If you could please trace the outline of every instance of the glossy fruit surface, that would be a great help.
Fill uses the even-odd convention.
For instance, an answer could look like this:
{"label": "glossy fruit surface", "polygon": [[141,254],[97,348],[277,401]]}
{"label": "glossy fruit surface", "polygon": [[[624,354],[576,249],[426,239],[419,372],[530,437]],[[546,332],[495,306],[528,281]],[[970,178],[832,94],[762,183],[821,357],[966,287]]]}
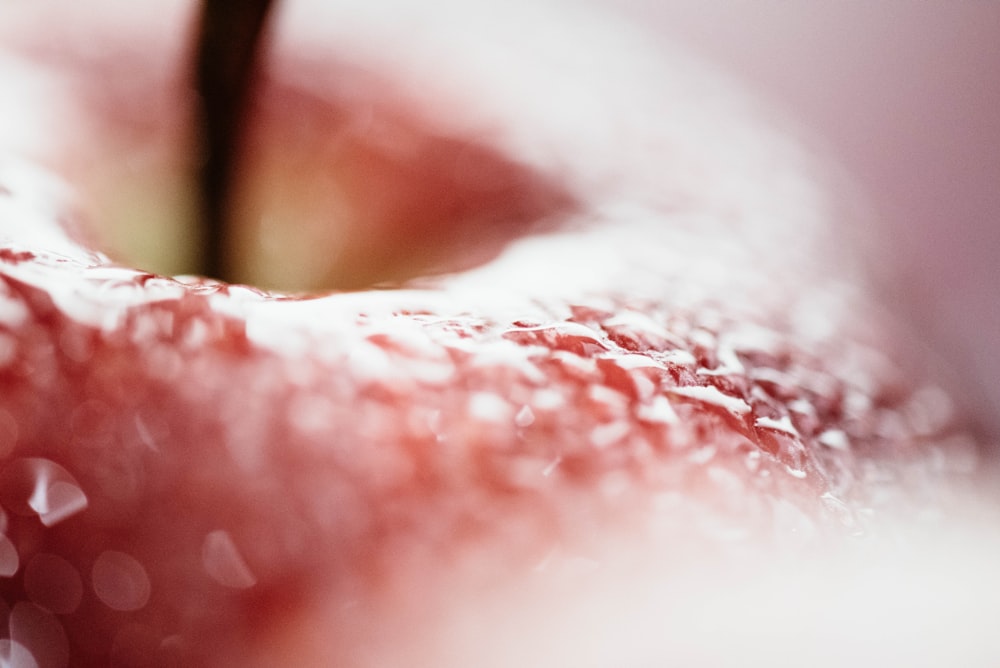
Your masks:
{"label": "glossy fruit surface", "polygon": [[[827,550],[853,537],[891,536],[898,522],[934,522],[971,474],[973,450],[945,394],[930,383],[920,349],[869,301],[838,246],[830,206],[797,148],[752,120],[754,107],[680,55],[662,70],[642,54],[612,58],[598,73],[564,58],[547,35],[528,43],[524,80],[505,80],[488,41],[442,87],[451,91],[444,115],[439,96],[402,91],[397,124],[418,148],[377,173],[421,188],[377,224],[402,227],[413,211],[449,211],[456,186],[439,160],[470,183],[457,156],[511,178],[498,195],[460,199],[473,220],[538,198],[560,204],[513,216],[514,227],[546,217],[546,230],[516,239],[488,261],[462,255],[492,230],[474,228],[445,257],[442,268],[463,271],[415,280],[403,288],[296,297],[199,279],[163,277],[115,264],[72,235],[83,227],[57,179],[11,159],[0,171],[0,502],[5,512],[0,557],[12,655],[33,657],[39,667],[71,665],[261,665],[294,655],[301,665],[388,665],[411,650],[415,664],[440,665],[453,617],[489,615],[477,604],[509,589],[541,597],[588,582],[603,564],[658,561],[666,573],[699,562],[738,563],[750,554],[779,560]],[[305,100],[332,83],[294,76],[278,66],[276,100]],[[397,146],[371,130],[348,142],[350,163]],[[583,18],[579,29],[608,51],[628,38]],[[336,119],[351,91],[329,90],[312,118]],[[441,55],[418,43],[406,67],[441,71]],[[329,154],[310,146],[295,156],[322,171]],[[398,267],[396,238],[373,245]],[[262,157],[265,173],[300,174]],[[564,93],[541,101],[526,94],[549,87]],[[363,179],[356,191],[377,199],[377,185]],[[295,134],[275,121],[261,136]],[[582,40],[571,53],[588,53],[594,43]],[[640,70],[639,82],[617,75]]]}

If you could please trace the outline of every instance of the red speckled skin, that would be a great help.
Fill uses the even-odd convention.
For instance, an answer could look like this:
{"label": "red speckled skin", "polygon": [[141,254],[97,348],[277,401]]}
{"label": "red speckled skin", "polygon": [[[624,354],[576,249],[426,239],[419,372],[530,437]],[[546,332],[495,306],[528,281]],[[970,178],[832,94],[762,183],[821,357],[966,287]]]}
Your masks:
{"label": "red speckled skin", "polygon": [[[39,666],[168,665],[272,665],[293,655],[295,665],[375,666],[398,654],[386,644],[418,648],[447,639],[449,614],[475,614],[478,598],[509,588],[548,588],[537,577],[575,580],[574,565],[622,547],[661,559],[664,570],[705,559],[737,562],[750,552],[785,557],[821,552],[852,538],[892,535],[895,520],[947,513],[952,491],[970,479],[971,444],[908,340],[857,290],[814,332],[806,312],[833,290],[822,270],[799,272],[792,258],[767,264],[740,243],[736,262],[722,260],[717,230],[694,226],[685,246],[624,214],[579,222],[595,204],[583,180],[566,184],[467,138],[422,137],[419,123],[406,129],[434,150],[382,169],[398,184],[467,148],[503,179],[502,189],[461,205],[517,213],[515,230],[557,211],[565,228],[581,225],[580,236],[539,237],[544,258],[562,272],[579,248],[601,251],[580,278],[621,261],[629,269],[596,286],[563,291],[539,283],[526,297],[517,286],[525,267],[502,264],[473,300],[459,290],[463,276],[422,281],[423,290],[295,298],[202,280],[163,278],[119,266],[64,237],[73,213],[58,201],[43,214],[64,222],[40,238],[30,237],[17,212],[35,196],[28,184],[0,180],[0,497],[5,539],[16,555],[18,568],[0,583],[15,642],[32,652]],[[26,567],[38,554],[57,555],[78,573],[84,594],[72,611],[47,612],[25,582]],[[106,554],[125,553],[139,564],[148,584],[111,597],[96,586],[95,564]],[[455,181],[420,176],[428,190],[401,202],[383,222],[389,228],[430,202],[447,212]],[[55,495],[46,471],[87,502],[56,521],[45,520],[37,499]],[[726,197],[697,191],[650,207],[673,226],[676,211]],[[726,268],[719,285],[688,292],[695,275],[677,268],[693,258],[694,264]],[[360,140],[352,154],[378,158],[381,147]],[[771,232],[759,221],[743,232],[748,243]],[[725,229],[747,212],[732,207],[719,214]],[[720,165],[678,167],[707,179]],[[401,260],[374,238],[389,266]],[[445,268],[463,266],[458,250]]]}
{"label": "red speckled skin", "polygon": [[[25,564],[39,551],[64,556],[85,576],[103,550],[126,551],[145,567],[153,591],[147,605],[135,612],[116,612],[88,593],[77,610],[61,617],[75,665],[105,665],[111,651],[139,651],[114,640],[124,630],[183,654],[186,664],[218,665],[219,657],[236,656],[277,634],[287,613],[350,602],[355,605],[329,642],[348,657],[379,628],[383,607],[429,604],[443,576],[456,591],[527,576],[552,553],[594,554],[617,535],[646,535],[651,545],[682,539],[672,558],[774,544],[803,522],[813,528],[815,548],[838,536],[879,530],[880,513],[914,513],[937,504],[935,488],[907,476],[948,476],[932,456],[954,433],[948,425],[926,434],[904,416],[914,393],[892,377],[874,375],[868,410],[846,409],[847,383],[824,369],[827,362],[784,341],[772,354],[738,352],[746,372],[705,376],[696,370],[718,368],[717,351],[676,332],[699,325],[697,315],[669,313],[657,304],[630,304],[671,333],[668,341],[614,322],[611,311],[576,305],[567,321],[508,322],[404,312],[369,319],[361,310],[356,325],[360,341],[385,355],[392,373],[364,379],[347,359],[357,350],[340,350],[328,361],[277,354],[248,342],[242,321],[212,311],[207,293],[227,288],[191,286],[178,298],[130,308],[119,326],[105,332],[67,319],[41,289],[5,277],[7,298],[28,308],[25,324],[4,333],[16,352],[0,371],[3,416],[17,426],[17,443],[5,460],[39,456],[67,468],[88,497],[88,508],[46,530],[35,513],[9,514],[6,532]],[[255,578],[250,588],[230,589],[209,578],[202,556],[206,535],[225,530]],[[750,407],[741,415],[676,392],[689,387],[712,387]],[[850,452],[820,445],[820,433],[843,429]],[[2,583],[9,607],[26,598],[16,576]],[[798,436],[757,424],[758,418],[789,418]],[[669,399],[675,419],[649,411],[658,397]],[[809,373],[823,378],[815,389],[793,381]],[[723,318],[710,332],[724,336],[728,326]],[[402,319],[409,323],[402,337],[392,333]],[[33,260],[7,256],[5,266]],[[562,322],[582,325],[566,334]],[[651,366],[633,368],[639,357]]]}

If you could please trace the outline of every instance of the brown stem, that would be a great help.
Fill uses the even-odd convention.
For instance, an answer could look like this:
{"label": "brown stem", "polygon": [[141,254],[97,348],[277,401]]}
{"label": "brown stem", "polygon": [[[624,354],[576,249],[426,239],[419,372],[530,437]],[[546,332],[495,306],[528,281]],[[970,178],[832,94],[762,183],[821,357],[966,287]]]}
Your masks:
{"label": "brown stem", "polygon": [[200,221],[203,248],[201,274],[225,280],[234,276],[227,240],[228,218],[239,143],[246,116],[251,85],[272,0],[202,0],[202,12],[197,46],[195,81],[201,104],[197,132],[202,161],[199,177]]}

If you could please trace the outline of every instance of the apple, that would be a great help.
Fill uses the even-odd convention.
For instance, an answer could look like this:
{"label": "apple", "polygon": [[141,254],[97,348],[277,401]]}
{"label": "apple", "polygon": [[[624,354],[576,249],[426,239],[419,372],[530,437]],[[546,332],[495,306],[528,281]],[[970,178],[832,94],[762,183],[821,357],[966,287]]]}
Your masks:
{"label": "apple", "polygon": [[[697,601],[710,601],[733,623],[760,594],[746,583],[793,581],[794,564],[881,563],[948,526],[975,492],[975,446],[920,343],[869,296],[836,219],[851,209],[824,186],[823,169],[730,80],[595,11],[548,3],[343,6],[339,3],[289,2],[277,17],[269,64],[258,85],[238,185],[238,252],[252,286],[152,271],[115,260],[115,224],[182,220],[190,209],[189,95],[183,79],[192,5],[164,0],[151,9],[121,2],[5,7],[1,69],[12,92],[0,104],[5,130],[0,194],[0,584],[9,631],[0,642],[2,660],[18,666],[115,665],[623,665],[714,656],[710,645],[693,646]],[[580,637],[594,608],[604,630],[611,610],[643,624]],[[183,223],[154,223],[134,235],[154,238]]]}

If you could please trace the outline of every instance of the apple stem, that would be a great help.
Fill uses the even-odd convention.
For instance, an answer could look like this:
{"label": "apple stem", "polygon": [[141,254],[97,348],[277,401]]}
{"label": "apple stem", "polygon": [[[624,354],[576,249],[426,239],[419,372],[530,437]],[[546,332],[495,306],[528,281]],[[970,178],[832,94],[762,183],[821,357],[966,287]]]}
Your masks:
{"label": "apple stem", "polygon": [[238,160],[238,148],[247,113],[248,102],[264,31],[273,0],[203,0],[197,46],[195,80],[201,106],[197,121],[196,134],[201,160],[198,178],[200,227],[202,236],[201,274],[223,280],[232,280],[233,270],[227,238],[231,191]]}

